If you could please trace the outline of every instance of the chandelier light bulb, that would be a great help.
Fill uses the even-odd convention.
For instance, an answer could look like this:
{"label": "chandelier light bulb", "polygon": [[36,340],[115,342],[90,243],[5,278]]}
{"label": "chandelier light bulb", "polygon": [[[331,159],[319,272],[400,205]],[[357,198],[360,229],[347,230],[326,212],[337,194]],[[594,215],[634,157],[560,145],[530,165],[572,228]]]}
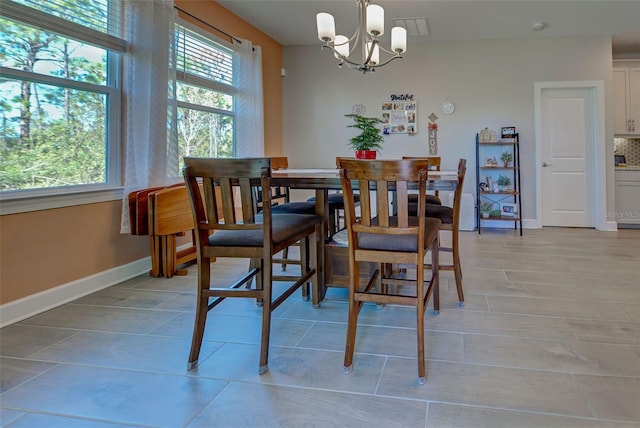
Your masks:
{"label": "chandelier light bulb", "polygon": [[334,53],[336,58],[341,59],[340,56],[341,54],[345,58],[349,56],[349,40],[346,36],[342,35],[337,35],[334,42],[334,46],[336,53]]}
{"label": "chandelier light bulb", "polygon": [[[377,43],[376,43],[373,48],[373,52],[371,55],[370,61],[367,63],[373,66],[378,64],[379,62],[379,48]],[[367,42],[367,47],[366,52],[368,58],[369,54],[369,53],[371,49],[371,46],[373,42]]]}
{"label": "chandelier light bulb", "polygon": [[326,42],[333,41],[335,38],[335,23],[334,18],[331,14],[322,12],[316,15],[318,37],[321,41]]}
{"label": "chandelier light bulb", "polygon": [[381,6],[377,5],[368,5],[366,9],[366,29],[369,34],[373,36],[380,36],[384,34],[384,10]]}
{"label": "chandelier light bulb", "polygon": [[400,54],[406,52],[407,42],[407,33],[405,28],[401,27],[393,27],[391,31],[391,50]]}

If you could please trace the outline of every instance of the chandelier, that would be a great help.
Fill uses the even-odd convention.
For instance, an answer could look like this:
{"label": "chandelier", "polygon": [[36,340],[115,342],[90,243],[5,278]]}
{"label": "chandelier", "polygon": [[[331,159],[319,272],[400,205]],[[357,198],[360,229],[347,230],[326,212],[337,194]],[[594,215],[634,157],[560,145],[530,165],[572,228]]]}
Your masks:
{"label": "chandelier", "polygon": [[[349,38],[343,35],[336,35],[334,17],[328,13],[318,13],[316,17],[318,37],[323,43],[322,48],[330,48],[338,60],[339,67],[346,63],[350,67],[366,73],[375,71],[376,67],[381,67],[398,58],[402,58],[401,54],[406,53],[407,36],[406,29],[398,26],[391,29],[391,50],[386,49],[380,45],[379,37],[384,34],[384,10],[381,6],[369,4],[369,0],[355,0],[358,10],[358,24],[354,34]],[[358,48],[361,52],[361,59],[358,63],[352,55]],[[380,56],[380,50],[386,53],[386,57],[381,63]]]}

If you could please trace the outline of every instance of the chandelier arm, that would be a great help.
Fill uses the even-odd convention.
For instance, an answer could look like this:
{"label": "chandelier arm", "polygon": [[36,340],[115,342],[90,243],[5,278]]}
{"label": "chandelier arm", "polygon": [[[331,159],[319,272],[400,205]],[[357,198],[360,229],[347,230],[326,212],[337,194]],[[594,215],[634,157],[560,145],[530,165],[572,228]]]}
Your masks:
{"label": "chandelier arm", "polygon": [[371,42],[371,46],[369,50],[365,60],[364,63],[365,66],[368,66],[370,62],[374,51],[376,46],[379,46],[379,44],[378,40],[374,38]]}
{"label": "chandelier arm", "polygon": [[[361,36],[361,27],[358,23],[356,30],[353,35],[349,40],[350,46],[349,56],[351,56],[356,49],[359,44]],[[355,43],[350,43],[354,41],[355,39]]]}
{"label": "chandelier arm", "polygon": [[392,55],[398,55],[398,53],[384,48],[381,44],[378,44],[379,48],[386,53]]}
{"label": "chandelier arm", "polygon": [[389,58],[385,61],[379,64],[377,64],[373,67],[371,68],[376,68],[381,67],[387,64],[396,59],[400,59],[404,58],[400,55],[398,55]]}
{"label": "chandelier arm", "polygon": [[345,63],[351,67],[354,68],[358,68],[362,66],[362,64],[357,63],[344,56],[339,53],[336,49],[329,45],[323,45],[322,48],[328,48],[332,50],[334,54],[335,54],[339,57],[340,61],[339,65],[340,64]]}

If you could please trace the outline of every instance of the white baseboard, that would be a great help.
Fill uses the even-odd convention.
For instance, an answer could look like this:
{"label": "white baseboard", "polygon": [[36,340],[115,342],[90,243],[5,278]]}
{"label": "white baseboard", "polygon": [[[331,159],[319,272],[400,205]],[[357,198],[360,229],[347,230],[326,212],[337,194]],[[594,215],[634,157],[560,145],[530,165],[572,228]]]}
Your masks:
{"label": "white baseboard", "polygon": [[[498,220],[485,219],[481,219],[482,221],[482,228],[493,228],[514,229],[515,222]],[[522,229],[534,229],[538,228],[536,219],[523,219],[522,224]]]}
{"label": "white baseboard", "polygon": [[618,231],[618,223],[614,221],[606,221],[605,223],[605,227],[602,229],[600,230],[605,231]]}
{"label": "white baseboard", "polygon": [[140,275],[150,270],[151,266],[151,258],[148,257],[65,284],[4,304],[0,306],[0,328],[14,323],[43,312],[89,294]]}

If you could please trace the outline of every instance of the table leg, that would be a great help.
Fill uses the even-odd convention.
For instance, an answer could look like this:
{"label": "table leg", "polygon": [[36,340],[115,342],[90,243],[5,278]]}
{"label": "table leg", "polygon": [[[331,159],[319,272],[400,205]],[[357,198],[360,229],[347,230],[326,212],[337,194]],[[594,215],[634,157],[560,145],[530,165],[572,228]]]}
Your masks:
{"label": "table leg", "polygon": [[319,242],[317,249],[319,255],[318,259],[322,261],[318,267],[317,265],[317,270],[320,293],[319,300],[317,303],[313,302],[314,306],[319,306],[320,303],[324,298],[326,291],[326,279],[324,261],[325,263],[325,244],[328,238],[329,228],[329,216],[328,189],[316,189],[316,214],[322,217],[323,221],[321,225],[321,232]]}

